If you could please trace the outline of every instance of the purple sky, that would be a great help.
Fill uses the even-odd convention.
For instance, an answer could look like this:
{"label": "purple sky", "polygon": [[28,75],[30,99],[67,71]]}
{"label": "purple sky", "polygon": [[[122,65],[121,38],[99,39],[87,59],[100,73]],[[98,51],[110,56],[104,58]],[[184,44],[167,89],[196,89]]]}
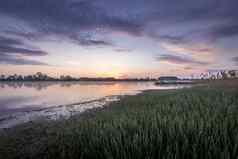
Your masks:
{"label": "purple sky", "polygon": [[100,76],[131,77],[156,77],[162,75],[172,75],[187,76],[193,74],[198,74],[209,70],[230,69],[238,69],[238,0],[200,0],[198,1],[186,0],[93,0],[5,0],[0,2],[0,73],[9,74],[15,73],[26,74],[31,74],[40,71],[51,75],[70,74],[74,76],[87,76],[91,77]]}

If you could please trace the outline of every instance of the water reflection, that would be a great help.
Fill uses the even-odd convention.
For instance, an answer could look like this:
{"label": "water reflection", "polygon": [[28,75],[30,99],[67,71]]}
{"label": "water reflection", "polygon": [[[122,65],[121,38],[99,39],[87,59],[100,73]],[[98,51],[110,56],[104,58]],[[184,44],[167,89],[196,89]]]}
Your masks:
{"label": "water reflection", "polygon": [[117,83],[115,82],[1,82],[0,84],[0,88],[11,87],[9,88],[14,88],[16,89],[25,87],[28,88],[33,88],[39,91],[47,88],[48,87],[55,85],[59,85],[61,87],[71,87],[77,85],[114,85]]}
{"label": "water reflection", "polygon": [[117,100],[114,97],[118,95],[130,95],[135,94],[143,90],[152,89],[171,89],[178,88],[184,86],[166,86],[168,87],[155,86],[153,82],[2,82],[0,85],[0,127],[8,127],[20,123],[29,121],[34,120],[39,117],[46,117],[50,119],[57,119],[58,116],[63,116],[68,117],[69,114],[73,114],[97,107],[101,107],[109,101]]}

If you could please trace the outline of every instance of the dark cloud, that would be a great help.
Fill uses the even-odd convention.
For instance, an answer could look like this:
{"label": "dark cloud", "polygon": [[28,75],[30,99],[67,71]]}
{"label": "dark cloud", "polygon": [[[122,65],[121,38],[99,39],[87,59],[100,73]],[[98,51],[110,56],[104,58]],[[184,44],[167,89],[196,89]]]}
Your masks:
{"label": "dark cloud", "polygon": [[233,60],[233,61],[238,62],[238,57],[234,57]]}
{"label": "dark cloud", "polygon": [[[210,42],[208,43],[213,43],[220,39],[225,38],[233,37],[238,35],[238,21],[236,22],[235,22],[224,24],[220,26],[217,25],[208,27],[207,28],[199,29],[195,28],[193,31],[189,31],[182,35],[168,35],[170,34],[162,35],[158,35],[151,33],[150,32],[150,37],[154,38],[155,40],[167,42],[169,43],[178,45],[183,44],[191,45],[192,44],[196,44],[197,42],[201,42],[205,43]],[[201,52],[208,51],[210,51],[205,49],[207,48],[202,48]]]}
{"label": "dark cloud", "polygon": [[26,59],[22,57],[18,57],[6,55],[2,54],[4,55],[1,55],[0,62],[0,64],[4,64],[17,65],[49,65],[47,64],[39,61]]}
{"label": "dark cloud", "polygon": [[1,46],[6,45],[22,45],[23,44],[20,40],[9,38],[5,38],[7,37],[0,36],[0,45],[3,45]]}
{"label": "dark cloud", "polygon": [[[106,28],[116,30],[120,30],[134,35],[138,35],[140,31],[140,26],[134,22],[130,21],[129,19],[125,19],[118,17],[113,16],[106,14],[103,8],[98,7],[91,1],[83,1],[61,0],[62,1],[54,0],[43,0],[39,1],[25,0],[20,1],[16,0],[10,0],[8,1],[0,2],[0,12],[23,20],[34,27],[38,33],[40,32],[42,36],[53,34],[62,35],[69,37],[72,37],[76,32],[98,28]],[[94,43],[97,45],[99,43]],[[79,35],[79,39],[81,40]]]}
{"label": "dark cloud", "polygon": [[41,50],[37,50],[24,48],[24,43],[20,40],[18,39],[8,38],[1,36],[0,37],[0,54],[15,54],[29,56],[42,56],[47,55],[47,53]]}
{"label": "dark cloud", "polygon": [[[208,33],[214,36],[214,38],[220,38],[232,35],[237,34],[238,16],[238,12],[235,6],[238,6],[237,0],[229,0],[229,2],[220,0],[201,0],[196,2],[189,0],[173,1],[175,0],[151,0],[147,1],[143,0],[133,0],[129,1],[123,0],[119,1],[113,0],[103,0],[99,1],[95,0],[43,0],[39,1],[25,0],[8,0],[0,2],[0,13],[20,19],[26,22],[36,29],[43,36],[53,34],[61,35],[71,37],[77,32],[88,30],[93,30],[97,28],[102,28],[110,30],[116,30],[126,32],[135,36],[145,35],[146,34],[150,36],[154,35],[153,30],[163,27],[165,28],[168,26],[175,25],[175,29],[178,23],[201,21],[200,25],[204,25],[211,20],[222,22],[227,24],[226,20],[230,21],[226,27],[222,28],[222,24],[218,23],[215,29],[213,28],[209,28]],[[190,35],[184,35],[185,37],[169,35],[164,35],[160,38],[174,42],[180,42],[187,38]],[[153,22],[158,22],[151,30],[152,34],[144,33],[146,26]],[[104,45],[104,43],[94,43],[89,40],[88,44],[100,44]],[[85,39],[79,35],[79,41],[85,41]],[[29,37],[26,33],[25,36]]]}
{"label": "dark cloud", "polygon": [[[234,0],[227,1],[217,0],[207,0],[191,1],[187,0],[177,1],[170,0],[166,1],[160,0],[156,2],[162,6],[157,8],[159,8],[149,20],[158,22],[157,26],[152,27],[148,35],[153,38],[160,41],[164,41],[175,44],[186,44],[190,45],[199,42],[208,43],[213,43],[222,38],[227,38],[238,35],[238,11],[235,6],[238,6],[238,1]],[[154,31],[158,28],[162,29],[158,32]]]}
{"label": "dark cloud", "polygon": [[10,54],[15,54],[29,56],[42,56],[47,55],[47,53],[43,51],[39,50],[33,50],[22,48],[12,46],[6,45],[0,45],[0,54],[2,53],[7,54],[5,53]]}
{"label": "dark cloud", "polygon": [[238,67],[238,55],[237,57],[233,57],[232,60]]}
{"label": "dark cloud", "polygon": [[80,45],[87,46],[112,46],[114,45],[110,42],[103,40],[91,39],[91,37],[85,37],[83,38],[77,35],[70,35],[69,38],[70,40]]}
{"label": "dark cloud", "polygon": [[104,45],[108,46],[113,45],[111,43],[106,41],[100,40],[85,40],[87,41],[82,41],[81,43],[82,45],[86,45],[90,46],[93,45],[91,46],[100,45]]}
{"label": "dark cloud", "polygon": [[171,43],[175,44],[179,44],[187,42],[186,37],[187,36],[181,36],[167,35],[156,36],[152,34],[151,36],[155,38],[156,39],[157,39]]}
{"label": "dark cloud", "polygon": [[44,56],[48,54],[47,52],[41,50],[25,48],[23,47],[26,47],[22,41],[18,39],[9,38],[1,36],[0,37],[0,63],[8,64],[21,65],[45,65],[45,63],[40,62],[32,60],[25,59],[24,57],[40,56]]}
{"label": "dark cloud", "polygon": [[166,54],[167,55],[163,54],[165,55],[161,55],[157,56],[156,60],[157,59],[159,61],[168,62],[176,64],[188,64],[203,65],[207,65],[208,63],[206,62],[198,61],[194,59],[185,57],[178,56]]}
{"label": "dark cloud", "polygon": [[132,52],[132,50],[130,49],[122,48],[118,48],[114,50],[117,52]]}
{"label": "dark cloud", "polygon": [[238,20],[237,22],[233,22],[234,24],[223,26],[219,26],[212,28],[208,31],[208,35],[209,33],[214,39],[215,40],[217,39],[229,37],[238,35]]}

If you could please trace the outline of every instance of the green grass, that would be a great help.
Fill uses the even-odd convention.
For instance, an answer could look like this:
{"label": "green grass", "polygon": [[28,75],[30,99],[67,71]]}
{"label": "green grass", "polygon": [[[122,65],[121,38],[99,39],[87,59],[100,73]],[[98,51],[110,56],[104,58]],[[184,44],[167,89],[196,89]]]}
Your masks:
{"label": "green grass", "polygon": [[11,158],[39,158],[64,159],[76,158],[117,159],[141,159],[158,158],[165,159],[169,158],[174,159],[186,158],[191,159],[202,159],[211,158],[218,159],[222,158],[227,159],[237,159],[238,155],[238,89],[212,88],[203,87],[190,89],[166,91],[149,91],[136,96],[127,96],[122,98],[121,101],[113,103],[108,107],[102,110],[88,112],[80,117],[75,117],[69,120],[54,122],[46,122],[32,123],[12,129],[1,132],[0,137],[0,158],[6,159]]}

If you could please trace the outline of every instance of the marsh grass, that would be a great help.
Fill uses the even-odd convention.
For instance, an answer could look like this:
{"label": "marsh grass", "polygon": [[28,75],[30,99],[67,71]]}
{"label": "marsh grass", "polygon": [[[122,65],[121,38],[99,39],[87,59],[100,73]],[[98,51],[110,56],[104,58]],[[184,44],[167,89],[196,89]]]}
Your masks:
{"label": "marsh grass", "polygon": [[0,137],[0,158],[4,159],[13,158],[45,158],[58,159],[62,158],[67,159],[74,158],[119,159],[138,159],[161,158],[161,159],[176,158],[200,159],[211,158],[218,159],[222,158],[227,159],[231,158],[236,159],[238,155],[238,89],[212,88],[201,87],[188,89],[165,91],[148,91],[135,96],[125,96],[118,102],[113,103],[109,106],[99,111],[97,110],[88,112],[80,117],[75,117],[69,120],[54,122],[48,122],[30,123],[13,129],[2,131]]}

